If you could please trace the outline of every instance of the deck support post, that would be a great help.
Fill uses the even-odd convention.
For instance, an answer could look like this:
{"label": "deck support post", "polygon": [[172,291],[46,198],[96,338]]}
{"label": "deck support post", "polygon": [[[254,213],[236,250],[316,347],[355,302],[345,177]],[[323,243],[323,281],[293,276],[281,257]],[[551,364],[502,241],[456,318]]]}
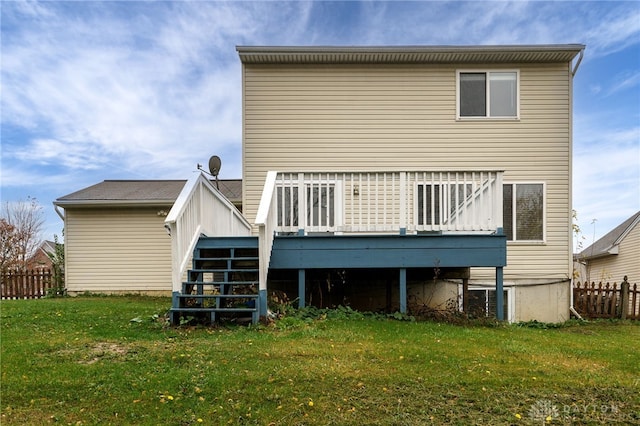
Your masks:
{"label": "deck support post", "polygon": [[[265,289],[261,289],[263,290],[259,290],[258,306],[258,310],[259,314],[258,317],[267,319],[268,311],[267,290]],[[257,323],[258,318],[254,316],[253,320],[254,324]]]}
{"label": "deck support post", "polygon": [[[175,308],[181,307],[179,305],[180,301],[179,296],[180,292],[176,291],[172,291],[172,307]],[[179,323],[180,313],[172,310],[170,314],[170,319],[171,325],[179,325]]]}
{"label": "deck support post", "polygon": [[304,308],[305,306],[306,284],[306,282],[305,269],[299,269],[298,272],[298,308]]}
{"label": "deck support post", "polygon": [[503,267],[497,267],[496,270],[496,318],[500,321],[504,320],[504,309],[503,274]]}
{"label": "deck support post", "polygon": [[462,310],[465,315],[469,315],[469,282],[469,278],[463,278],[462,281],[462,289],[463,287],[462,296]]}
{"label": "deck support post", "polygon": [[406,268],[400,268],[399,285],[400,312],[406,315],[407,311],[407,297],[406,274]]}

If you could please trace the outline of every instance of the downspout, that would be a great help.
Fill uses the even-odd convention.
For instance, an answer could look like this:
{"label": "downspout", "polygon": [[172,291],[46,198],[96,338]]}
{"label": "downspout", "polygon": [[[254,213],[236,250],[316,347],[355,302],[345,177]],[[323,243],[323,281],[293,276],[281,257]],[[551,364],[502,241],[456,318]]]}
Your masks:
{"label": "downspout", "polygon": [[61,219],[63,222],[64,224],[65,220],[65,216],[64,213],[61,212],[58,205],[54,204],[54,209],[57,214]]}
{"label": "downspout", "polygon": [[[573,271],[572,271],[570,283],[570,312],[580,320],[584,320],[580,314],[575,310],[574,303],[574,290],[573,292],[574,284],[574,280]],[[583,58],[584,54],[584,46],[580,51],[578,59],[573,67],[571,73],[573,78],[577,72]],[[573,254],[571,257],[571,262],[573,265]],[[571,88],[573,88],[573,82],[571,82]],[[571,127],[571,133],[574,131]],[[571,97],[573,95],[571,91]],[[573,101],[571,98],[571,104]],[[573,105],[570,106],[573,108]],[[569,171],[572,172],[572,170]]]}
{"label": "downspout", "polygon": [[583,58],[584,54],[584,48],[580,50],[580,55],[576,63],[573,68],[572,73],[572,77],[575,77],[575,75]]}
{"label": "downspout", "polygon": [[574,284],[574,278],[572,277],[570,281],[570,312],[574,315],[580,320],[584,321],[584,320],[580,314],[575,310],[574,305],[574,294],[573,290]]}

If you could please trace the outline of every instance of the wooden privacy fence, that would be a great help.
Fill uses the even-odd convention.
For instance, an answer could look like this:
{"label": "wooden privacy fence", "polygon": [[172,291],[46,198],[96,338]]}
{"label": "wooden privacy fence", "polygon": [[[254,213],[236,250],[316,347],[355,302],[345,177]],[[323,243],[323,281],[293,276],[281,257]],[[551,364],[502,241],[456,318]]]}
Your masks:
{"label": "wooden privacy fence", "polygon": [[51,270],[46,269],[40,270],[8,270],[0,273],[0,293],[1,299],[28,299],[39,298],[47,295],[51,290],[55,288],[55,281]]}
{"label": "wooden privacy fence", "polygon": [[573,288],[574,296],[574,309],[584,318],[615,318],[640,320],[640,290],[637,284],[631,285],[627,280],[626,275],[624,280],[620,285],[600,282],[597,286],[594,282],[576,283]]}

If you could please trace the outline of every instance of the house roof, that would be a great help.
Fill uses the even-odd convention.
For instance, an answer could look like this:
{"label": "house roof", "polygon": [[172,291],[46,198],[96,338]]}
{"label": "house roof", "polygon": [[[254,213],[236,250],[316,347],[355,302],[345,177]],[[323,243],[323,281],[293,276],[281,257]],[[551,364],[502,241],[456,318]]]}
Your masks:
{"label": "house roof", "polygon": [[590,259],[610,255],[617,254],[617,247],[624,238],[640,221],[640,211],[639,211],[626,220],[604,236],[578,254],[578,258],[583,259]]}
{"label": "house roof", "polygon": [[[148,205],[166,206],[174,203],[185,184],[187,180],[107,180],[56,199],[54,204],[61,207],[93,207],[102,205],[117,206]],[[238,179],[218,180],[220,190],[234,205],[242,202],[242,181]]]}
{"label": "house roof", "polygon": [[355,46],[346,47],[334,46],[236,46],[241,62],[269,64],[283,63],[318,64],[323,63],[346,64],[395,63],[459,63],[463,64],[512,63],[537,63],[568,62],[585,49],[584,44],[556,44],[552,45],[497,45],[475,46]]}
{"label": "house roof", "polygon": [[45,253],[55,253],[55,249],[56,243],[53,241],[48,240],[44,240],[40,246],[39,249],[43,251]]}

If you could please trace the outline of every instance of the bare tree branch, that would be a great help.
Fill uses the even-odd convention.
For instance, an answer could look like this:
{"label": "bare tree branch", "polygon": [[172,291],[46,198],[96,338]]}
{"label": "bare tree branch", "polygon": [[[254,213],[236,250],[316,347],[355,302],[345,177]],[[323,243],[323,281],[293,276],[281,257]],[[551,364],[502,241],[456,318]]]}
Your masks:
{"label": "bare tree branch", "polygon": [[[11,254],[12,258],[10,262],[13,267],[25,268],[28,260],[35,252],[42,242],[41,234],[44,223],[44,217],[42,207],[35,198],[28,197],[26,201],[6,202],[3,207],[2,215],[2,219],[10,227],[6,227],[7,237],[7,241],[3,237],[1,250],[3,254]],[[15,235],[11,234],[12,231]]]}

